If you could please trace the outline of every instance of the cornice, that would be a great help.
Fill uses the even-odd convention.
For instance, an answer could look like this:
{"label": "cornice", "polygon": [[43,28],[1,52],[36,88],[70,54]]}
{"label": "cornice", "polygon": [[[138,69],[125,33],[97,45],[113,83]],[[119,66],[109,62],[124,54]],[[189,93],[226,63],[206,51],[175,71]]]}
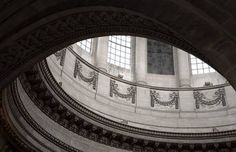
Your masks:
{"label": "cornice", "polygon": [[156,20],[142,14],[122,8],[121,8],[95,6],[91,7],[78,7],[77,9],[73,9],[57,13],[40,20],[20,31],[11,43],[9,42],[1,48],[1,70],[0,79],[5,81],[1,81],[0,84],[3,83],[9,82],[12,76],[7,75],[13,71],[15,76],[24,68],[25,64],[35,63],[44,57],[68,45],[87,38],[107,35],[116,34],[126,34],[137,35],[163,41],[189,52],[198,56],[202,56],[193,45],[178,35],[172,32],[171,30],[164,26]]}
{"label": "cornice", "polygon": [[[150,140],[138,138],[114,132],[115,131],[111,131],[115,129],[121,130],[130,134],[134,134],[151,137],[157,138],[174,139],[177,141],[182,139],[189,140],[193,140],[216,139],[224,137],[235,137],[236,130],[222,132],[204,133],[178,133],[162,132],[142,129],[118,123],[100,116],[96,114],[82,106],[67,95],[60,87],[54,79],[47,66],[46,60],[44,61],[37,66],[36,66],[31,70],[26,72],[19,77],[24,88],[32,100],[38,107],[43,112],[53,120],[64,127],[77,134],[84,137],[97,142],[102,143],[107,145],[130,150],[134,150],[138,145],[139,149],[144,149],[148,147],[154,150],[163,147],[180,147],[176,149],[182,149],[184,144],[185,149],[191,149],[191,147],[199,147],[199,146],[203,149],[205,149],[211,145],[216,149],[220,144],[220,147],[227,147],[227,145],[232,145],[231,142],[205,143],[189,143],[191,144],[183,143],[168,143],[160,142],[157,140]],[[67,104],[89,119],[91,119],[110,128],[109,130],[101,127],[101,126],[93,124],[87,120],[84,119],[76,115],[56,99],[47,88],[44,83],[39,73],[41,73],[52,90]]]}
{"label": "cornice", "polygon": [[231,85],[227,82],[223,84],[215,85],[211,86],[197,87],[185,87],[187,88],[181,87],[160,87],[144,84],[142,84],[130,81],[123,79],[121,79],[104,71],[88,62],[75,52],[71,46],[65,48],[71,52],[75,57],[75,58],[84,64],[91,69],[92,69],[98,73],[99,73],[106,76],[110,78],[118,81],[124,83],[134,86],[145,88],[148,88],[154,90],[171,91],[195,91],[208,90],[221,88],[230,86]]}
{"label": "cornice", "polygon": [[[5,135],[10,142],[14,147],[18,149],[18,151],[25,152],[35,152],[36,150],[36,148],[28,145],[28,144],[24,142],[17,132],[17,131],[10,123],[6,112],[3,106],[2,91],[0,93],[0,125],[1,126],[0,130],[3,135]],[[14,150],[13,148],[12,150]]]}
{"label": "cornice", "polygon": [[[82,151],[71,146],[65,143],[59,139],[55,137],[50,134],[37,123],[30,115],[24,105],[21,99],[20,98],[18,90],[17,82],[15,80],[8,88],[8,95],[9,97],[13,97],[11,102],[14,103],[17,109],[20,113],[21,115],[28,124],[41,135],[49,141],[68,152],[82,152]],[[49,150],[53,151],[52,149]],[[19,148],[21,147],[16,147]]]}
{"label": "cornice", "polygon": [[[145,135],[147,133],[148,137],[149,136],[163,137],[161,136],[172,138],[170,137],[179,138],[183,137],[181,138],[197,139],[201,139],[205,137],[209,138],[210,137],[215,138],[213,137],[220,138],[218,137],[233,135],[232,132],[233,131],[227,132],[228,131],[216,133],[176,133],[164,132],[148,130],[134,127],[118,123],[111,120],[105,118],[95,113],[81,105],[76,101],[69,96],[58,84],[51,73],[46,62],[46,60],[45,60],[38,64],[38,67],[33,68],[37,74],[35,76],[37,75],[37,78],[41,79],[42,83],[44,83],[42,79],[40,77],[42,76],[38,73],[42,73],[42,75],[46,81],[46,82],[55,93],[62,99],[62,101],[66,103],[74,109],[81,113],[89,118],[95,118],[92,120],[99,120],[99,122],[107,125],[111,124],[111,127],[117,128],[122,127],[119,129],[124,130],[129,129],[131,130],[127,132],[133,133],[131,132],[134,131],[134,133]],[[45,89],[47,89],[46,87],[45,85]],[[236,129],[235,132],[236,134]]]}

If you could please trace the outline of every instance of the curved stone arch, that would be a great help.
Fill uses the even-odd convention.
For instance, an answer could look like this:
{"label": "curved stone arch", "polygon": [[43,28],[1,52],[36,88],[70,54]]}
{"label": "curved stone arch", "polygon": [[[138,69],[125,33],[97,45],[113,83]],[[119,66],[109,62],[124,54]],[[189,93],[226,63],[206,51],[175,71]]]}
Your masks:
{"label": "curved stone arch", "polygon": [[[164,28],[160,28],[160,26],[160,25],[147,18],[141,16],[127,11],[114,11],[114,8],[107,9],[107,11],[99,9],[94,9],[94,11],[82,11],[83,15],[79,14],[82,12],[73,13],[69,15],[65,16],[61,16],[60,18],[54,19],[54,15],[48,18],[52,18],[52,21],[39,25],[30,31],[28,29],[23,36],[16,39],[14,44],[13,43],[3,49],[8,51],[0,57],[6,61],[5,66],[2,61],[2,69],[4,69],[9,70],[6,72],[10,72],[10,70],[15,70],[10,67],[7,69],[7,64],[15,60],[14,67],[23,63],[17,62],[17,61],[29,61],[32,57],[38,55],[43,48],[44,53],[42,58],[49,55],[57,50],[70,44],[87,38],[99,36],[103,35],[116,34],[126,34],[143,36],[152,38],[164,41],[172,44],[176,46],[182,47],[186,50],[195,50],[183,40],[177,38],[173,35],[170,35],[171,32]],[[68,27],[64,20],[72,20],[77,17],[82,17],[81,20],[85,20],[85,22],[80,29],[75,29],[81,25],[79,22],[73,22],[77,24],[72,27]],[[100,22],[97,22],[106,16],[109,18],[110,13],[117,17],[125,17],[127,18],[119,23],[113,21],[118,19],[116,18],[110,19]],[[94,15],[92,16],[98,20],[93,20],[91,25],[91,20],[86,20],[88,15]],[[59,29],[62,25],[66,29],[60,29],[63,30],[58,32],[56,28],[57,24]],[[47,38],[53,38],[48,41],[43,41]],[[47,33],[43,33],[44,30],[48,30]],[[145,25],[139,25],[139,23],[143,23]],[[113,24],[109,24],[109,22],[114,22]],[[159,27],[159,28],[154,29],[154,27]],[[36,25],[32,25],[32,27],[36,26],[38,23]],[[16,51],[20,53],[21,54],[17,54]],[[45,39],[42,37],[44,35]],[[28,54],[28,56],[23,56]],[[38,61],[40,59],[35,59]]]}
{"label": "curved stone arch", "polygon": [[[191,4],[186,1],[177,4],[176,2],[159,0],[160,1],[140,2],[146,4],[142,7],[134,3],[134,1],[130,2],[125,6],[127,2],[123,1],[118,3],[114,1],[103,0],[98,2],[81,1],[73,3],[62,11],[58,5],[59,9],[50,14],[50,12],[38,21],[28,26],[24,29],[20,29],[18,33],[12,35],[0,44],[0,67],[1,71],[0,80],[0,86],[2,87],[13,79],[23,70],[30,67],[32,64],[37,62],[54,52],[70,44],[80,40],[97,36],[102,36],[114,34],[127,34],[146,37],[163,41],[169,43],[195,55],[199,57],[214,67],[234,85],[234,71],[234,65],[231,61],[232,56],[228,50],[236,47],[232,39],[220,31],[216,31],[219,27],[209,19],[205,19],[199,12],[199,14],[186,8]],[[184,25],[182,21],[178,24],[173,21],[181,20],[188,17],[195,17],[195,19],[189,18],[188,24]],[[203,35],[204,31],[208,31],[209,37],[203,37],[201,42],[197,42]],[[174,18],[170,19],[169,16],[175,13],[179,14]],[[74,22],[73,18],[77,18],[79,22]],[[227,48],[225,52],[221,52],[223,48]],[[151,4],[156,4],[156,10]],[[63,2],[68,5],[71,1]],[[212,36],[213,33],[220,38]],[[218,52],[213,50],[214,48],[219,50]],[[210,59],[212,55],[215,59]],[[129,7],[134,4],[133,8]],[[75,7],[71,6],[73,4],[75,4]],[[212,44],[208,43],[212,40]],[[164,10],[169,8],[169,11]],[[151,10],[154,11],[151,15]],[[181,6],[182,3],[186,5]],[[223,44],[216,44],[216,42]],[[228,61],[223,59],[230,59]]]}

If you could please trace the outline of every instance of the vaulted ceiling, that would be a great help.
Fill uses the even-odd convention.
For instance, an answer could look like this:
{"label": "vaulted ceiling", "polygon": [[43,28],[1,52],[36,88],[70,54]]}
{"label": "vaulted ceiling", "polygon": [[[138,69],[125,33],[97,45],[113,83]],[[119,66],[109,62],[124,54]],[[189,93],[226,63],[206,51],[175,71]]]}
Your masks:
{"label": "vaulted ceiling", "polygon": [[0,4],[0,87],[3,87],[10,82],[21,72],[29,68],[35,63],[41,60],[56,51],[77,41],[91,37],[115,34],[127,34],[146,37],[163,41],[169,43],[195,55],[202,59],[213,67],[219,72],[236,88],[236,32],[235,28],[236,24],[236,8],[236,0],[177,0],[105,0],[59,0],[55,1],[41,0],[2,0]]}

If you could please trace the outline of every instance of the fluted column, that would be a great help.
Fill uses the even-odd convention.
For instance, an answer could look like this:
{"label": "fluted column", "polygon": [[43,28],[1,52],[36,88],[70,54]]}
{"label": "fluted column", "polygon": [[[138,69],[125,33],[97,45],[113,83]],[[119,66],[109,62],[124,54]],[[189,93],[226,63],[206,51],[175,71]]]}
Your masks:
{"label": "fluted column", "polygon": [[96,66],[102,70],[106,72],[107,72],[107,59],[108,47],[108,43],[109,37],[107,36],[105,37],[100,37],[99,36],[97,45],[96,58]]}
{"label": "fluted column", "polygon": [[142,84],[146,84],[146,80],[147,66],[147,40],[146,38],[136,37],[136,45],[135,58],[136,56],[135,65],[136,81],[138,83]]}
{"label": "fluted column", "polygon": [[174,49],[177,49],[178,66],[178,71],[179,81],[180,87],[191,87],[191,73],[190,68],[189,55],[188,53],[177,48]]}

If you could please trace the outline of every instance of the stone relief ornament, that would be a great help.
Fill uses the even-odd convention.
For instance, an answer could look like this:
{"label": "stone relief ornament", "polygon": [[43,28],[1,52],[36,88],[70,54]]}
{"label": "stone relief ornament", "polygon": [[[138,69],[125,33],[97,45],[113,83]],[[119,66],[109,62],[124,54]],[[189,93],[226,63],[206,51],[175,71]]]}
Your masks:
{"label": "stone relief ornament", "polygon": [[136,92],[137,88],[134,86],[129,86],[131,87],[127,88],[127,94],[120,93],[119,91],[118,84],[116,84],[115,80],[110,80],[110,97],[114,97],[112,96],[114,95],[127,100],[131,100],[131,101],[134,105],[135,101],[136,94],[137,90]]}
{"label": "stone relief ornament", "polygon": [[55,56],[57,61],[60,61],[60,66],[63,66],[65,61],[66,49],[67,48],[65,48],[61,50],[56,52],[57,53],[54,53]]}
{"label": "stone relief ornament", "polygon": [[93,71],[89,73],[89,77],[84,76],[82,72],[82,65],[78,59],[77,58],[75,62],[74,73],[74,77],[75,79],[77,75],[81,80],[82,80],[90,85],[92,85],[94,90],[98,89],[97,88],[98,73],[94,71]]}
{"label": "stone relief ornament", "polygon": [[179,93],[177,92],[173,92],[169,94],[169,99],[168,101],[164,101],[160,96],[159,92],[156,92],[156,90],[150,90],[151,103],[151,107],[154,107],[156,103],[158,105],[171,107],[175,106],[175,109],[178,109]]}
{"label": "stone relief ornament", "polygon": [[204,107],[209,106],[207,107],[212,106],[216,106],[220,104],[222,104],[222,106],[226,106],[225,95],[225,90],[224,88],[220,88],[215,91],[213,97],[212,95],[212,99],[209,99],[205,94],[198,91],[194,91],[193,94],[195,100],[196,108],[197,109],[201,108],[200,107],[200,105]]}
{"label": "stone relief ornament", "polygon": [[[166,142],[159,142],[156,140],[149,140],[125,135],[125,133],[131,133],[146,136],[152,136],[155,138],[166,137],[189,139],[191,140],[196,139],[210,140],[208,136],[212,136],[213,138],[225,136],[234,136],[236,131],[218,131],[210,133],[181,133],[161,132],[152,130],[148,130],[118,123],[108,119],[104,119],[103,117],[92,112],[81,105],[76,105],[77,102],[69,97],[59,93],[61,89],[56,83],[51,73],[43,72],[43,77],[47,77],[53,82],[50,87],[54,89],[62,101],[68,103],[79,112],[81,111],[82,117],[78,116],[74,113],[65,107],[63,103],[55,98],[47,88],[47,87],[39,72],[41,71],[35,71],[38,76],[30,77],[36,73],[31,69],[19,78],[22,85],[26,90],[26,92],[38,108],[57,124],[83,137],[108,146],[112,146],[129,150],[130,151],[151,152],[155,151],[162,152],[186,152],[191,150],[198,152],[214,151],[215,149],[219,149],[219,152],[229,152],[232,147],[235,143],[228,141],[220,143],[213,143],[210,145],[205,143],[193,144],[191,143],[186,145]],[[73,147],[64,143],[50,134],[34,121],[34,119],[27,115],[27,110],[23,105],[22,100],[18,99],[20,97],[17,91],[13,91],[18,89],[17,84],[15,80],[10,90],[12,91],[9,95],[8,99],[12,99],[11,103],[16,103],[17,109],[30,126],[36,130],[41,136],[47,139],[54,144],[63,148],[64,151],[80,151]],[[95,124],[89,122],[83,118],[88,118],[99,121]],[[48,66],[43,66],[40,62],[42,71],[46,70],[49,71]],[[118,129],[124,131],[124,135],[113,131]],[[108,124],[107,126],[111,127],[110,131],[103,127],[103,124]],[[44,109],[47,107],[51,109],[48,114]],[[58,115],[56,120],[52,118],[54,114]],[[39,91],[38,87],[45,88]],[[39,93],[43,95],[43,96],[36,95]],[[63,123],[67,120],[70,123]],[[43,64],[47,64],[44,59]],[[199,151],[199,146],[203,148]],[[184,148],[188,149],[187,151],[182,149]],[[48,105],[46,106],[39,106],[41,105]],[[212,149],[205,149],[208,147]],[[40,81],[34,81],[36,80],[42,80]],[[0,108],[0,114],[1,112],[1,106]],[[98,125],[102,123],[102,126]],[[0,125],[4,127],[6,125]]]}

